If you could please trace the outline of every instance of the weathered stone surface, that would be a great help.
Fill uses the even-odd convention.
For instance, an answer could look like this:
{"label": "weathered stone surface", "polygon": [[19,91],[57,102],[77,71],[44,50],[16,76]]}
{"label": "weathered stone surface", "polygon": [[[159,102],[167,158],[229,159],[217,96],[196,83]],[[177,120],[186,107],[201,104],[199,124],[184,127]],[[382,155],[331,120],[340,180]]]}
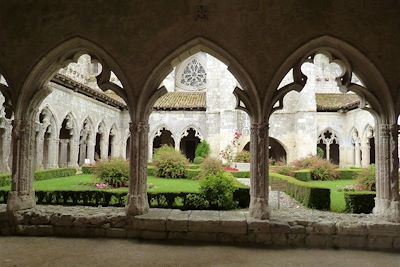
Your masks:
{"label": "weathered stone surface", "polygon": [[336,222],[336,233],[339,235],[357,235],[364,236],[368,234],[368,231],[366,225],[363,223],[350,223],[346,221]]}
{"label": "weathered stone surface", "polygon": [[116,238],[126,238],[127,236],[127,231],[126,229],[118,228],[110,228],[106,229],[106,235],[107,237]]}
{"label": "weathered stone surface", "polygon": [[333,243],[332,236],[328,235],[310,234],[308,234],[305,239],[305,245],[308,247],[318,248],[327,247],[332,247]]}
{"label": "weathered stone surface", "polygon": [[271,221],[270,228],[271,233],[274,234],[282,234],[289,233],[290,231],[290,227],[288,223],[284,222]]}
{"label": "weathered stone surface", "polygon": [[135,216],[136,217],[131,216],[130,219],[129,227],[132,228],[140,230],[166,231],[166,221],[168,216],[171,211],[170,209],[150,209],[149,213],[141,215]]}
{"label": "weathered stone surface", "polygon": [[218,234],[214,232],[201,232],[197,231],[195,232],[188,232],[187,235],[187,240],[205,241],[213,241],[213,242],[217,241]]}
{"label": "weathered stone surface", "polygon": [[327,234],[332,235],[330,234],[335,234],[336,230],[335,224],[334,222],[322,221],[323,222],[313,223],[312,226],[312,232],[316,234]]}
{"label": "weathered stone surface", "polygon": [[19,235],[38,236],[49,236],[53,235],[53,226],[47,225],[18,225],[16,228],[16,234]]}
{"label": "weathered stone surface", "polygon": [[333,245],[334,247],[343,248],[357,249],[366,248],[367,246],[367,242],[368,238],[367,236],[355,235],[335,235],[333,241]]}
{"label": "weathered stone surface", "polygon": [[371,235],[368,239],[368,248],[373,249],[391,249],[393,248],[393,244],[394,238],[392,237],[371,237]]}
{"label": "weathered stone surface", "polygon": [[246,218],[243,212],[237,211],[221,211],[220,214],[220,232],[225,233],[231,233],[246,234],[247,232],[247,223]]}
{"label": "weathered stone surface", "polygon": [[269,233],[270,231],[270,221],[251,219],[253,218],[248,218],[247,220],[248,228],[248,232],[251,233],[253,232],[257,234],[258,233]]}
{"label": "weathered stone surface", "polygon": [[374,236],[381,236],[400,237],[400,224],[396,224],[372,223],[368,223],[367,226],[368,234]]}
{"label": "weathered stone surface", "polygon": [[164,231],[151,231],[143,230],[141,231],[140,232],[139,237],[143,239],[144,239],[163,240],[168,238],[168,232]]}
{"label": "weathered stone surface", "polygon": [[167,218],[166,225],[166,227],[167,231],[171,231],[182,232],[188,231],[189,221],[189,217],[191,213],[191,211],[190,211],[171,210]]}
{"label": "weathered stone surface", "polygon": [[220,232],[220,218],[219,211],[192,211],[189,217],[189,232],[202,232],[215,233]]}
{"label": "weathered stone surface", "polygon": [[55,215],[51,216],[51,224],[58,226],[69,226],[73,224],[73,221],[76,219],[71,215],[65,215],[63,214],[59,216]]}

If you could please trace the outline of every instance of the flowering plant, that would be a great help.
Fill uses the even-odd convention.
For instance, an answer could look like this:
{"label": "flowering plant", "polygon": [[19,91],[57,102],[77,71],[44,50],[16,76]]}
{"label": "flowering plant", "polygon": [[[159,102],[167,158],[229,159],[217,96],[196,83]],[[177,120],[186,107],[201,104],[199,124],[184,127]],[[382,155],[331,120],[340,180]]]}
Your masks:
{"label": "flowering plant", "polygon": [[220,154],[219,152],[221,158],[227,161],[228,165],[230,165],[234,158],[238,145],[240,145],[239,140],[239,139],[242,135],[240,132],[236,131],[235,130],[234,135],[232,141],[227,145],[225,149],[221,150]]}
{"label": "flowering plant", "polygon": [[108,186],[108,184],[102,183],[96,183],[96,188],[99,189],[106,189]]}

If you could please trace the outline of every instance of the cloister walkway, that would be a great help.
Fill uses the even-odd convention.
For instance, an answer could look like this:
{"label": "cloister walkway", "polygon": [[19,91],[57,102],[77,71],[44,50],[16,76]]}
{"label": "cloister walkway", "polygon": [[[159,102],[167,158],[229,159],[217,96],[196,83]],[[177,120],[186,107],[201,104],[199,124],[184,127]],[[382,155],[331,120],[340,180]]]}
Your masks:
{"label": "cloister walkway", "polygon": [[45,267],[96,266],[100,267],[105,266],[207,266],[281,266],[314,267],[312,266],[338,267],[347,266],[356,267],[360,266],[365,267],[383,266],[388,267],[400,267],[400,255],[392,253],[364,251],[304,249],[291,249],[275,250],[253,247],[240,247],[213,245],[199,242],[190,244],[179,242],[153,242],[132,240],[100,239],[53,238],[11,237],[0,237],[0,266],[5,267],[35,266]]}

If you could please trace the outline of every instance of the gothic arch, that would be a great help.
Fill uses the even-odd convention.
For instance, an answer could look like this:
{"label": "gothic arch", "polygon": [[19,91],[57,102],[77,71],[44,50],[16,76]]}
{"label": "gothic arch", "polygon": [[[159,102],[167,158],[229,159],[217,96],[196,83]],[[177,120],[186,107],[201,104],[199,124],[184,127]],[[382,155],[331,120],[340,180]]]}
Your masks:
{"label": "gothic arch", "polygon": [[227,51],[213,42],[202,37],[198,37],[181,45],[168,55],[156,66],[148,77],[145,83],[138,99],[134,99],[134,104],[137,108],[135,112],[131,114],[132,120],[147,121],[150,113],[155,101],[160,97],[167,92],[165,87],[159,87],[163,80],[172,70],[174,66],[200,51],[205,52],[213,56],[228,66],[228,69],[241,85],[235,89],[234,93],[238,100],[238,103],[241,102],[251,111],[252,116],[260,117],[261,107],[259,100],[258,93],[254,84],[250,76],[238,61]]}
{"label": "gothic arch", "polygon": [[[275,74],[267,89],[267,94],[263,103],[263,112],[267,118],[274,111],[274,107],[276,103],[281,101],[288,92],[293,90],[300,91],[305,85],[307,78],[301,71],[301,65],[319,52],[329,56],[332,61],[340,61],[340,65],[344,66],[345,70],[344,74],[337,79],[343,90],[347,90],[355,92],[361,99],[360,107],[368,110],[382,123],[392,123],[396,121],[394,104],[392,100],[392,96],[388,86],[382,75],[375,65],[360,51],[346,42],[328,35],[326,35],[313,39],[297,48],[281,65]],[[294,81],[277,91],[277,89],[280,83],[285,76],[292,68]],[[365,87],[351,82],[352,72],[355,72],[365,85]],[[366,100],[372,107],[366,107]]]}
{"label": "gothic arch", "polygon": [[[66,119],[70,119],[73,125],[72,129],[73,131],[73,135],[75,140],[79,140],[79,128],[77,123],[76,116],[70,111],[64,115],[62,120],[61,123]],[[61,128],[61,125],[60,126]]]}
{"label": "gothic arch", "polygon": [[[98,86],[103,90],[113,90],[128,103],[127,98],[127,91],[128,83],[121,69],[114,59],[102,48],[96,44],[88,40],[81,37],[74,37],[63,42],[46,53],[42,58],[32,69],[26,78],[19,93],[18,102],[16,106],[16,117],[26,119],[26,114],[31,114],[33,110],[37,108],[43,100],[52,91],[46,86],[53,75],[61,68],[72,62],[76,62],[79,57],[84,54],[89,54],[93,60],[98,61],[102,66],[102,72],[96,77]],[[111,71],[115,73],[122,84],[123,88],[114,83],[110,82]]]}
{"label": "gothic arch", "polygon": [[50,116],[50,120],[49,125],[46,125],[46,127],[50,125],[51,125],[53,131],[56,133],[58,132],[61,126],[58,119],[57,118],[50,105],[48,104],[45,105],[37,114],[37,120],[35,121],[39,121],[39,118],[43,111],[48,112]]}
{"label": "gothic arch", "polygon": [[186,137],[187,132],[189,129],[193,129],[196,133],[196,135],[194,135],[200,139],[200,140],[204,140],[204,136],[202,132],[200,131],[199,127],[192,125],[187,125],[189,126],[185,126],[180,132],[179,130],[180,134],[180,137],[178,138],[182,139],[185,135]]}
{"label": "gothic arch", "polygon": [[342,145],[342,138],[337,134],[339,133],[330,127],[328,127],[319,133],[317,141],[317,146],[318,148],[323,150],[324,154],[324,158],[330,161],[335,164],[339,165],[340,163],[340,145]]}

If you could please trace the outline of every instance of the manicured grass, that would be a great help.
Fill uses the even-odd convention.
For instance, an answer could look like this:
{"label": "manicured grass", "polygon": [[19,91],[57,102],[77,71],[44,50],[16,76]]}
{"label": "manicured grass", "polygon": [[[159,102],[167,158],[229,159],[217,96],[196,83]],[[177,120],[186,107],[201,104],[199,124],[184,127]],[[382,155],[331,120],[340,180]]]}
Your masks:
{"label": "manicured grass", "polygon": [[307,182],[313,185],[325,188],[327,188],[331,189],[331,210],[337,212],[344,212],[345,208],[345,205],[344,192],[338,192],[337,189],[338,186],[345,186],[354,184],[355,180],[337,180],[333,181],[313,181]]}

